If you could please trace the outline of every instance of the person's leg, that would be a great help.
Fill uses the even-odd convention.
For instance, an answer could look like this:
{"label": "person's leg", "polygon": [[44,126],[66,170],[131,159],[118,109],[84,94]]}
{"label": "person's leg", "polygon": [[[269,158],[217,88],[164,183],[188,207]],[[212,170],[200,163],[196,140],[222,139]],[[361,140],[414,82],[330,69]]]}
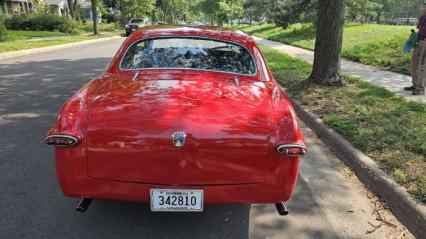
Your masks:
{"label": "person's leg", "polygon": [[419,42],[419,47],[418,45],[419,51],[419,59],[417,71],[417,78],[413,83],[414,89],[413,94],[420,95],[420,94],[424,94],[425,90],[426,70],[426,41],[424,40],[423,40]]}
{"label": "person's leg", "polygon": [[412,84],[410,87],[405,87],[404,90],[413,91],[414,91],[415,87],[414,87],[416,83],[417,83],[419,78],[417,68],[418,70],[418,67],[420,59],[420,53],[419,46],[418,46],[414,48],[412,55],[411,62],[411,66]]}

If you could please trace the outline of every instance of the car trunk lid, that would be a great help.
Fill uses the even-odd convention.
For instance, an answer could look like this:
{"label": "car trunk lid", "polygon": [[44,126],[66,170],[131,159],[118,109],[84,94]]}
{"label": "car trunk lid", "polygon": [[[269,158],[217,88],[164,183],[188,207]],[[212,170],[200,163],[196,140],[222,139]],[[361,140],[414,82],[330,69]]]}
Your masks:
{"label": "car trunk lid", "polygon": [[[183,185],[213,185],[255,183],[264,181],[266,176],[266,167],[268,155],[270,94],[264,83],[241,78],[239,85],[235,84],[233,77],[210,74],[179,75],[165,74],[152,75],[146,74],[136,81],[128,79],[118,79],[106,80],[92,104],[88,118],[87,139],[88,176],[101,179],[156,184]],[[174,132],[183,132],[187,135],[184,144],[181,148],[174,145],[172,136]]]}

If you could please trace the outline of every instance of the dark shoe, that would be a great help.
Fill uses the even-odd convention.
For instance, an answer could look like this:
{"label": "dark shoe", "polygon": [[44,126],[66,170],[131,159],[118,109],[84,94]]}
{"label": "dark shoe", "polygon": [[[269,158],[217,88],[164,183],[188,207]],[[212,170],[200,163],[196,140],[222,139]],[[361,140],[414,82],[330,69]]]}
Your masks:
{"label": "dark shoe", "polygon": [[404,87],[404,90],[409,91],[414,91],[415,90],[414,86],[409,86],[411,87]]}
{"label": "dark shoe", "polygon": [[413,91],[412,95],[423,95],[426,93],[423,91],[415,91],[417,90]]}

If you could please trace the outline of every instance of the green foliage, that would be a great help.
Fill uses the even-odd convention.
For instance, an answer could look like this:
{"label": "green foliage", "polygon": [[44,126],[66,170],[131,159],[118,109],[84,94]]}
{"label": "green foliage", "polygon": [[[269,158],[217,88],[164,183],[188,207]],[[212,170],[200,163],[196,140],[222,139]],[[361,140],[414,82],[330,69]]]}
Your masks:
{"label": "green foliage", "polygon": [[78,33],[79,29],[79,23],[76,21],[68,17],[62,17],[55,14],[48,13],[44,12],[35,12],[37,13],[29,14],[13,15],[6,18],[5,23],[7,28],[13,30],[22,30],[45,31],[57,31],[74,34]]}
{"label": "green foliage", "polygon": [[5,41],[7,37],[8,33],[7,29],[5,25],[3,17],[0,16],[0,41]]}
{"label": "green foliage", "polygon": [[[246,0],[244,6],[244,11],[249,18],[262,18],[266,17],[278,25],[285,28],[292,23],[308,22],[315,23],[316,19],[316,10],[318,0]],[[420,17],[422,6],[425,0],[404,0],[403,2],[400,0],[346,0],[346,20],[361,22],[365,21],[382,22],[384,21],[389,22],[397,18]],[[266,5],[268,8],[264,9]]]}
{"label": "green foliage", "polygon": [[273,4],[272,1],[268,0],[246,0],[243,7],[243,10],[246,15],[251,20],[261,21],[265,19],[266,18],[272,18],[272,11],[269,9],[273,8]]}
{"label": "green foliage", "polygon": [[308,109],[321,117],[327,125],[336,130],[354,145],[372,158],[390,175],[394,176],[395,180],[407,188],[409,192],[419,200],[426,203],[426,150],[425,143],[426,135],[426,104],[408,101],[383,88],[374,86],[369,83],[356,78],[345,76],[348,86],[343,88],[339,87],[328,87],[312,84],[306,81],[312,71],[312,66],[304,61],[290,57],[285,54],[266,47],[261,48],[276,80],[281,84]]}
{"label": "green foliage", "polygon": [[273,6],[274,12],[272,17],[275,23],[279,26],[283,27],[284,29],[288,27],[291,23],[307,22],[311,22],[311,23],[316,21],[316,14],[317,0],[278,0],[276,6]]}
{"label": "green foliage", "polygon": [[380,7],[380,5],[376,2],[369,0],[349,0],[346,2],[346,6],[347,18],[348,18],[352,21],[356,21],[365,20],[376,15],[376,9]]}
{"label": "green foliage", "polygon": [[[114,22],[110,22],[112,23],[105,23],[99,24],[99,30],[102,32],[111,32],[116,31],[120,28],[118,23]],[[80,27],[81,30],[87,32],[92,32],[93,30],[93,24],[91,23],[87,23],[85,24],[81,24]]]}
{"label": "green foliage", "polygon": [[[366,64],[380,66],[399,73],[409,74],[410,58],[410,54],[403,54],[402,50],[402,46],[410,34],[410,27],[406,26],[376,25],[378,24],[346,24],[344,30],[342,56],[348,59]],[[315,43],[315,30],[313,24],[292,24],[286,30],[268,23],[263,25],[255,25],[240,28],[248,33],[272,40],[281,42],[312,50],[314,49]]]}
{"label": "green foliage", "polygon": [[204,14],[209,18],[212,24],[215,20],[220,27],[225,23],[237,18],[241,17],[243,13],[243,0],[203,0],[199,3]]}
{"label": "green foliage", "polygon": [[186,20],[189,11],[190,3],[189,1],[183,0],[157,0],[156,7],[158,8],[159,12],[159,18],[162,21],[169,23],[177,23],[178,20]]}
{"label": "green foliage", "polygon": [[121,3],[123,15],[130,17],[141,17],[149,15],[154,9],[155,7],[155,0],[122,0]]}
{"label": "green foliage", "polygon": [[403,171],[399,169],[395,169],[394,173],[393,173],[395,180],[399,183],[406,183],[407,181],[407,176]]}

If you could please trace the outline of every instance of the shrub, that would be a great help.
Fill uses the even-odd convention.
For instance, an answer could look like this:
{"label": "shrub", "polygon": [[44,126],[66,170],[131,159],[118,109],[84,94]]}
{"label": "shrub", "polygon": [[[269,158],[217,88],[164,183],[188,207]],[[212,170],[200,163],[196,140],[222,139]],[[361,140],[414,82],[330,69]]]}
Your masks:
{"label": "shrub", "polygon": [[[115,31],[120,28],[118,24],[113,22],[114,23],[103,23],[98,25],[100,31],[102,32]],[[91,23],[87,23],[85,24],[81,24],[80,27],[81,30],[90,32],[93,31],[93,24]]]}
{"label": "shrub", "polygon": [[21,15],[13,15],[10,17],[6,18],[5,23],[7,29],[12,30],[28,30],[30,27],[30,23],[28,17],[28,15],[23,14]]}
{"label": "shrub", "polygon": [[6,40],[7,34],[7,29],[4,23],[4,21],[0,16],[0,41],[2,41]]}
{"label": "shrub", "polygon": [[6,19],[6,28],[13,30],[22,30],[45,31],[58,31],[66,33],[76,34],[79,30],[79,26],[78,22],[68,17],[62,17],[55,14],[42,12],[36,12],[38,13],[28,14],[14,15]]}

